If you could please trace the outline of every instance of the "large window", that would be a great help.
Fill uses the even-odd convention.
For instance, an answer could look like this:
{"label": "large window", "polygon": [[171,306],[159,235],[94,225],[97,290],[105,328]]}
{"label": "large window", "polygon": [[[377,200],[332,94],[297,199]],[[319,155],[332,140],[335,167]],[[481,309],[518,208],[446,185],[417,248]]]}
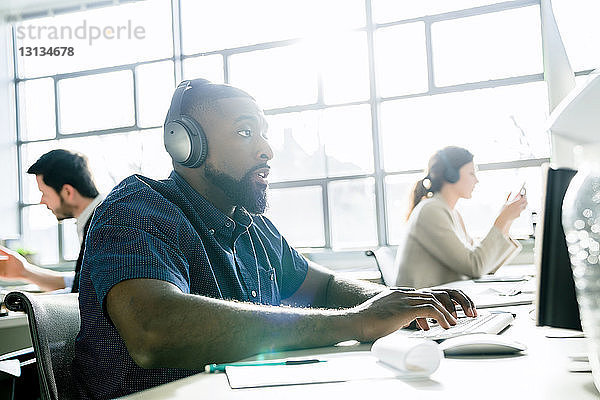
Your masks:
{"label": "large window", "polygon": [[[529,210],[513,227],[514,235],[531,235],[531,211],[539,208],[540,184],[539,167],[551,155],[545,121],[548,111],[541,52],[539,0],[496,1],[484,0],[401,2],[394,0],[357,0],[247,1],[147,0],[120,5],[23,20],[14,22],[14,41],[23,234],[25,245],[44,252],[43,264],[76,258],[76,236],[72,223],[58,225],[49,212],[36,204],[40,198],[33,178],[24,172],[43,152],[60,147],[79,151],[88,156],[100,189],[105,193],[128,174],[139,173],[162,179],[170,172],[170,161],[162,146],[161,125],[177,80],[200,77],[236,85],[250,92],[264,108],[270,123],[270,140],[276,155],[272,162],[270,207],[267,213],[294,246],[345,249],[397,244],[401,239],[409,193],[432,153],[446,145],[465,146],[475,154],[481,182],[471,201],[459,203],[470,231],[476,236],[485,235],[509,190],[526,180],[530,202]],[[73,39],[76,55],[72,57],[22,57],[18,48],[36,44],[18,33],[28,26],[88,26],[141,26],[144,39],[96,40]],[[585,49],[571,45],[575,68],[588,69],[598,60],[584,58]],[[590,44],[585,32],[571,35],[566,42]]]}

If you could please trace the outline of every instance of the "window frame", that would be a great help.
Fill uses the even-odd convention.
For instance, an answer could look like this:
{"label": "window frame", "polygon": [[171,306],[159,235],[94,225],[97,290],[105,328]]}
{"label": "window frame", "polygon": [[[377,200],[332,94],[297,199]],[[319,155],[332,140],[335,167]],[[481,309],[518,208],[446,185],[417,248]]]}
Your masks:
{"label": "window frame", "polygon": [[[267,116],[295,112],[356,105],[369,105],[371,116],[371,138],[373,145],[373,173],[278,182],[271,183],[270,187],[276,189],[310,186],[320,186],[322,191],[324,247],[311,249],[332,250],[332,231],[328,187],[330,182],[371,178],[375,181],[375,208],[378,246],[390,246],[386,205],[385,180],[387,176],[418,173],[423,171],[418,169],[386,172],[383,167],[382,142],[380,132],[380,107],[384,102],[442,94],[544,81],[542,73],[440,87],[436,86],[434,78],[431,27],[433,23],[531,6],[540,5],[540,0],[516,0],[403,20],[383,23],[374,23],[371,0],[364,0],[365,12],[365,25],[354,31],[365,31],[367,36],[369,95],[367,100],[336,104],[324,104],[322,78],[317,81],[317,101],[313,103],[265,110]],[[23,209],[34,204],[24,202],[24,173],[22,163],[22,146],[29,143],[135,131],[141,132],[156,129],[163,126],[142,127],[138,125],[137,66],[165,61],[173,61],[173,75],[176,83],[182,80],[184,60],[201,56],[220,55],[223,59],[223,75],[225,84],[230,82],[229,57],[237,54],[287,46],[299,43],[301,39],[288,39],[202,53],[184,54],[181,24],[180,0],[171,0],[171,21],[173,33],[173,53],[172,57],[69,73],[20,78],[17,63],[13,62],[14,74],[14,101],[16,117],[16,124],[19,201],[19,232],[23,235]],[[130,69],[133,79],[134,121],[133,126],[61,135],[59,128],[60,114],[57,88],[60,80],[69,78]],[[374,42],[375,32],[379,29],[420,21],[424,22],[427,63],[428,88],[427,92],[384,97],[380,97],[377,90]],[[54,82],[54,89],[56,130],[55,137],[37,140],[21,140],[19,94],[19,82],[50,77]],[[480,164],[479,169],[483,171],[539,166],[551,160],[545,157],[494,163]],[[59,222],[58,231],[59,263],[68,262],[64,258],[63,228]],[[12,29],[12,51],[14,60],[18,57],[15,28],[13,24]],[[589,74],[590,70],[576,72],[576,76]],[[39,13],[28,18],[40,17]],[[52,10],[55,14],[61,10]]]}

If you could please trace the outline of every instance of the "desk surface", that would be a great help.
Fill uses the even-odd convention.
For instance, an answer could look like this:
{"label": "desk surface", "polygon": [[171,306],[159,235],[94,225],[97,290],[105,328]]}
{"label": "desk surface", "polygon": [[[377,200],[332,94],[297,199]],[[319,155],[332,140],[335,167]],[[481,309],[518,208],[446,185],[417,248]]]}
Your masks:
{"label": "desk surface", "polygon": [[[210,395],[211,399],[231,399],[300,398],[304,399],[338,397],[367,399],[390,394],[407,399],[501,399],[572,399],[583,400],[600,398],[599,394],[594,385],[591,373],[577,373],[569,372],[570,361],[568,355],[587,353],[585,338],[547,338],[548,333],[564,333],[565,331],[535,326],[534,305],[522,305],[501,308],[518,314],[514,324],[502,333],[528,345],[528,350],[521,356],[444,358],[439,368],[428,380],[379,379],[357,380],[344,382],[242,389],[230,389],[226,374],[210,374],[202,373],[164,385],[131,395],[125,399],[196,399],[203,395]],[[303,357],[321,355],[334,352],[369,351],[370,344],[362,344],[351,347],[333,347],[286,352],[272,355],[268,358]],[[465,281],[463,288],[468,292],[469,285],[483,285]]]}
{"label": "desk surface", "polygon": [[9,311],[7,316],[0,316],[0,329],[7,328],[24,326],[28,326],[28,318],[26,314],[22,312],[15,312]]}

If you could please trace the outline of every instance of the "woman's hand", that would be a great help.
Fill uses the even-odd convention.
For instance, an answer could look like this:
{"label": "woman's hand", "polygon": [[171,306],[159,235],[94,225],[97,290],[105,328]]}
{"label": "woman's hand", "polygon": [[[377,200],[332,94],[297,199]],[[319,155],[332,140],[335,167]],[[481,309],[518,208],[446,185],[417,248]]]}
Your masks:
{"label": "woman's hand", "polygon": [[505,203],[501,211],[494,224],[503,234],[508,235],[509,230],[512,223],[516,218],[518,218],[527,205],[527,199],[526,195],[519,194],[511,201]]}

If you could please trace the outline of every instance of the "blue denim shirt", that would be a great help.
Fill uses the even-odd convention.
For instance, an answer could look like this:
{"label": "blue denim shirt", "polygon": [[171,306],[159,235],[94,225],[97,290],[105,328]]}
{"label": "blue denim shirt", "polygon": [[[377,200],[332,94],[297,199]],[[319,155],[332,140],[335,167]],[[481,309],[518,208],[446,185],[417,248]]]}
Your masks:
{"label": "blue denim shirt", "polygon": [[[279,306],[281,300],[291,296],[304,281],[308,268],[306,260],[291,247],[267,218],[248,214],[243,208],[237,207],[231,219],[200,195],[175,171],[167,180],[156,181],[139,175],[130,176],[115,187],[95,212],[87,237],[80,281],[80,296],[81,328],[76,340],[73,370],[81,397],[86,398],[113,398],[161,384],[199,372],[179,369],[144,369],[138,366],[129,355],[123,341],[107,316],[105,309],[106,295],[113,286],[124,280],[139,278],[156,279],[172,283],[185,293]],[[202,334],[202,327],[198,326],[198,334]]]}

